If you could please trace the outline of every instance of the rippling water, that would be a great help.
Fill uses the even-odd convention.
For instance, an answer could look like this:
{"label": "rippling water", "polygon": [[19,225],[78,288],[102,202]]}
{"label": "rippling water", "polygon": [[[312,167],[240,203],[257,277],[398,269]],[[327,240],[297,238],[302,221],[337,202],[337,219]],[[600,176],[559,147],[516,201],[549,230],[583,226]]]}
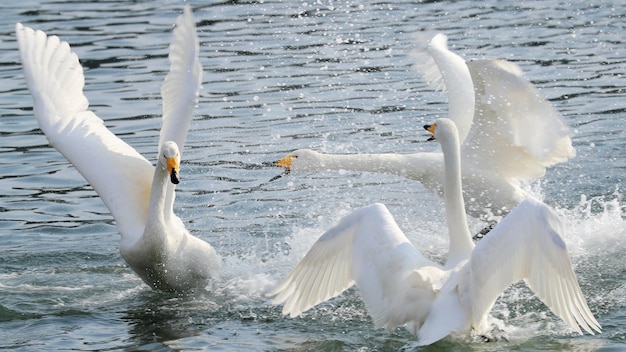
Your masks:
{"label": "rippling water", "polygon": [[32,115],[32,102],[24,81],[13,31],[17,21],[69,41],[85,68],[86,93],[92,107],[108,127],[150,159],[155,157],[160,123],[160,84],[168,68],[167,51],[173,23],[184,3],[176,1],[24,1],[0,5],[0,156],[0,348],[23,350],[203,350],[391,350],[410,346],[415,339],[402,328],[389,333],[374,328],[355,289],[297,319],[286,319],[262,295],[301,258],[315,239],[341,216],[356,208],[379,200],[387,204],[406,234],[427,254],[441,259],[447,247],[441,200],[425,191],[418,183],[392,176],[345,172],[291,175],[268,183],[280,170],[258,166],[302,146],[329,152],[411,152],[431,149],[420,126],[446,113],[445,96],[428,88],[411,66],[414,33],[424,30],[444,31],[452,48],[466,58],[503,58],[516,62],[565,118],[572,129],[577,156],[569,162],[552,168],[541,182],[529,185],[562,215],[567,230],[566,239],[579,280],[591,307],[604,329],[601,335],[576,337],[520,284],[507,291],[491,312],[508,339],[492,343],[447,339],[425,349],[502,350],[617,350],[626,348],[626,246],[622,196],[626,163],[626,42],[626,6],[620,1],[532,1],[514,5],[496,1],[427,2],[414,4],[316,1],[192,2],[198,27],[205,73],[200,103],[188,137],[175,209],[193,233],[213,244],[224,257],[225,271],[213,293],[188,298],[153,292],[127,268],[119,253],[119,236],[107,209],[77,171],[45,140]]}

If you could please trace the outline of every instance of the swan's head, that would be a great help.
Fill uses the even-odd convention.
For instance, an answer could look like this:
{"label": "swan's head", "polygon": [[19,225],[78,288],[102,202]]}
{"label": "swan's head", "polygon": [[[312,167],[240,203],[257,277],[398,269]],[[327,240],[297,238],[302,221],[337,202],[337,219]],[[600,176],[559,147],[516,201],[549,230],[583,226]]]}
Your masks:
{"label": "swan's head", "polygon": [[285,168],[285,172],[288,173],[293,170],[298,171],[314,171],[323,168],[323,163],[321,162],[320,153],[314,151],[309,149],[299,149],[288,154],[276,162],[275,165],[281,167]]}
{"label": "swan's head", "polygon": [[167,169],[168,173],[170,176],[170,181],[174,184],[178,184],[180,181],[179,174],[180,156],[179,149],[176,143],[172,141],[167,141],[162,144],[161,151],[160,150],[158,163]]}
{"label": "swan's head", "polygon": [[441,118],[430,124],[424,125],[424,129],[425,129],[433,135],[427,140],[437,140],[442,143],[453,140],[454,136],[458,141],[458,131],[456,126],[454,122],[447,118]]}

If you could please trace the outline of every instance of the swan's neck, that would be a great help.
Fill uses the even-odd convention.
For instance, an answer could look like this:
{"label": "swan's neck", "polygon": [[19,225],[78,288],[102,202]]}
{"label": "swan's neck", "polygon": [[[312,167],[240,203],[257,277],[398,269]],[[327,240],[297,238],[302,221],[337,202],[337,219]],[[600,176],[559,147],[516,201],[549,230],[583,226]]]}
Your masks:
{"label": "swan's neck", "polygon": [[174,193],[174,186],[169,180],[167,168],[160,164],[157,164],[155,170],[151,191],[150,198],[149,212],[144,236],[166,235],[167,231],[166,225],[173,211]]}
{"label": "swan's neck", "polygon": [[442,149],[444,157],[445,178],[444,183],[444,200],[450,240],[448,258],[444,268],[452,268],[461,262],[469,258],[474,247],[470,232],[468,227],[462,191],[460,151],[458,137],[454,136],[451,141],[442,144]]}
{"label": "swan's neck", "polygon": [[[366,172],[395,174],[396,175],[405,177],[409,171],[414,172],[420,172],[421,168],[411,165],[411,160],[410,155],[389,154],[326,154],[318,153],[317,158],[318,168],[329,170],[342,170]],[[426,163],[428,160],[424,160]]]}

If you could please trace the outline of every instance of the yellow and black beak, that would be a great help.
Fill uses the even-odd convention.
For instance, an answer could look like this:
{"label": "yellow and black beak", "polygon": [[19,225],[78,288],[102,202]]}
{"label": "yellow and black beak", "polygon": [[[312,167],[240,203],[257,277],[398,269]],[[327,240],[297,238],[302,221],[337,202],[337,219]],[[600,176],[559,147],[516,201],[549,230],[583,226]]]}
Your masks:
{"label": "yellow and black beak", "polygon": [[273,163],[273,166],[282,167],[284,168],[284,171],[280,174],[274,177],[267,182],[270,182],[274,181],[285,175],[289,174],[291,170],[291,167],[293,160],[297,157],[293,155],[286,155],[286,156],[277,161]]}
{"label": "yellow and black beak", "polygon": [[170,175],[170,179],[173,184],[179,184],[180,180],[179,173],[179,159],[177,155],[176,157],[166,158],[166,161],[168,172]]}
{"label": "yellow and black beak", "polygon": [[432,123],[434,124],[428,124],[423,126],[424,128],[425,129],[432,134],[427,140],[427,141],[431,141],[436,140],[435,136],[434,136],[436,128],[436,123]]}
{"label": "yellow and black beak", "polygon": [[295,160],[296,156],[289,154],[291,155],[287,155],[276,162],[275,161],[275,166],[277,166],[285,168],[285,172],[289,174],[294,158]]}

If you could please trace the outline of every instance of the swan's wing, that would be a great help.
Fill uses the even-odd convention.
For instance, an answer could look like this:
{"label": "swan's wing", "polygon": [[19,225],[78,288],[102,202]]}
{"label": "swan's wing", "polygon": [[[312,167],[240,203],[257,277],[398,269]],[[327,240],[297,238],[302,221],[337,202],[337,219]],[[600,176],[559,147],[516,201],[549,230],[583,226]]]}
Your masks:
{"label": "swan's wing", "polygon": [[414,270],[433,263],[423,257],[408,240],[400,230],[385,206],[381,204],[374,204],[356,211],[341,219],[337,225],[324,233],[295,268],[289,274],[269,295],[274,296],[273,304],[284,304],[283,314],[288,314],[292,317],[297,316],[317,304],[336,296],[356,283],[376,326],[380,327],[393,328],[403,324],[421,313],[415,311],[429,308],[429,304],[421,304],[420,299],[432,300],[433,294],[427,271],[424,275]]}
{"label": "swan's wing", "polygon": [[523,279],[533,291],[555,314],[561,318],[573,329],[582,334],[580,327],[593,335],[593,329],[600,333],[600,326],[589,309],[573,271],[565,244],[561,237],[562,225],[556,214],[544,204],[532,199],[527,199],[511,212],[483,239],[478,243],[466,267],[467,275],[462,278],[459,284],[459,291],[465,306],[471,308],[473,323],[476,327],[490,310],[496,299],[509,285]]}
{"label": "swan's wing", "polygon": [[150,190],[154,168],[148,161],[131,147],[108,130],[101,119],[88,109],[88,100],[83,94],[84,79],[83,70],[75,53],[71,52],[69,44],[61,41],[55,36],[48,37],[41,31],[35,31],[18,23],[16,29],[19,49],[28,87],[34,99],[34,113],[38,123],[50,143],[70,161],[93,187],[115,218],[117,226],[122,235],[142,233],[148,209]]}
{"label": "swan's wing", "polygon": [[161,90],[163,105],[163,123],[160,134],[159,151],[163,142],[170,140],[176,142],[182,155],[185,140],[198,98],[201,85],[203,68],[199,60],[199,42],[191,7],[186,4],[183,14],[176,19],[176,26],[173,32],[173,39],[169,49],[170,70],[163,83]]}
{"label": "swan's wing", "polygon": [[563,162],[575,155],[567,127],[562,117],[531,83],[524,78],[521,69],[513,63],[502,60],[478,60],[467,62],[475,88],[476,104],[472,129],[462,149],[464,159],[480,168],[494,170],[504,177],[521,178],[537,178],[545,175],[545,168],[556,163]]}
{"label": "swan's wing", "polygon": [[458,130],[460,143],[462,144],[471,129],[474,112],[474,87],[472,82],[472,78],[463,58],[449,50],[447,44],[447,36],[440,33],[432,37],[429,42],[426,50],[417,50],[413,51],[413,56],[417,62],[414,66],[417,70],[421,72],[425,80],[432,86],[439,87],[443,80],[448,97],[448,117],[455,122]]}

